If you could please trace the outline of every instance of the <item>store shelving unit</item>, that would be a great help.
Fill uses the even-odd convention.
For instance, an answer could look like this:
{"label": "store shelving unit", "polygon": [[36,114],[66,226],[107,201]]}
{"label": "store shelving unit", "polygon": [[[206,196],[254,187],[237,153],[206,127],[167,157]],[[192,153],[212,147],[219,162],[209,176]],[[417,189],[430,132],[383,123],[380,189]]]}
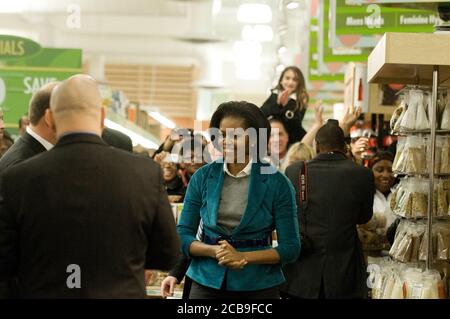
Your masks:
{"label": "store shelving unit", "polygon": [[430,151],[428,159],[429,177],[429,186],[427,216],[428,249],[426,263],[427,270],[431,268],[432,260],[432,244],[433,202],[435,178],[435,157],[436,135],[448,132],[436,130],[436,122],[438,87],[450,87],[450,59],[448,53],[450,49],[450,34],[391,33],[386,33],[371,53],[368,60],[368,81],[372,83],[397,83],[417,85],[432,85],[432,107],[430,119],[431,130],[416,133],[430,133]]}

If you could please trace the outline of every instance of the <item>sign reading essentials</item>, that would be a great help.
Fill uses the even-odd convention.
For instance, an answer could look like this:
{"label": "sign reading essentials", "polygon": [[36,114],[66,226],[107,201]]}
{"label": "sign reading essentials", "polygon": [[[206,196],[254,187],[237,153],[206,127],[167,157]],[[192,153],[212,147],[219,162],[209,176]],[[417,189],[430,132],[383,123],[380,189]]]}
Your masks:
{"label": "sign reading essentials", "polygon": [[6,35],[0,35],[0,59],[13,59],[29,57],[34,55],[41,51],[41,46],[37,43],[31,40],[19,37]]}
{"label": "sign reading essentials", "polygon": [[29,101],[33,93],[47,83],[64,80],[72,75],[82,72],[82,53],[80,49],[63,49],[43,48],[37,43],[31,40],[13,36],[4,35],[0,35],[0,107],[3,111],[4,115],[5,127],[13,133],[18,125],[18,119],[22,117],[28,110]]}

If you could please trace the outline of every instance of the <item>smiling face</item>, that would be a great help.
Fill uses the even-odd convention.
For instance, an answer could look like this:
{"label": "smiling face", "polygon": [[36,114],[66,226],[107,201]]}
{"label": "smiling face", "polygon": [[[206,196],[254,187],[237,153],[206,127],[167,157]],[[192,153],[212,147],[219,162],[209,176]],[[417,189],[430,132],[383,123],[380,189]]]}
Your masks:
{"label": "smiling face", "polygon": [[244,122],[244,120],[236,117],[224,117],[220,123],[220,129],[222,136],[221,144],[223,149],[223,153],[224,159],[227,163],[238,163],[243,162],[239,155],[244,154],[246,158],[248,158],[249,152],[249,140],[248,136],[244,133],[246,129]]}
{"label": "smiling face", "polygon": [[174,163],[167,162],[163,162],[161,165],[163,170],[163,177],[165,182],[169,182],[173,180],[174,180],[177,175],[177,165]]}
{"label": "smiling face", "polygon": [[381,160],[374,165],[372,169],[374,174],[375,182],[376,189],[377,189],[384,194],[388,192],[394,183],[395,179],[392,170],[392,162],[387,160]]}
{"label": "smiling face", "polygon": [[281,157],[283,157],[286,153],[288,148],[289,136],[285,128],[281,123],[277,121],[270,122],[271,126],[271,136],[269,142],[269,147],[272,155],[273,154],[277,154]]}
{"label": "smiling face", "polygon": [[281,86],[284,90],[288,89],[291,93],[296,91],[298,86],[299,80],[296,74],[292,70],[289,70],[285,71],[281,79],[281,83],[280,81]]}

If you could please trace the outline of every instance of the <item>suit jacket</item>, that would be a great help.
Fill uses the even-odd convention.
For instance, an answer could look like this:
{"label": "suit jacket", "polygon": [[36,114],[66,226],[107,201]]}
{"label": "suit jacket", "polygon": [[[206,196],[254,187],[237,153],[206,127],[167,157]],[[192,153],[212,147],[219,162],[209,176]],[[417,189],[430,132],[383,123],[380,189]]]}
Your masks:
{"label": "suit jacket", "polygon": [[[145,298],[144,268],[168,270],[175,264],[180,248],[172,212],[163,184],[159,166],[149,159],[107,146],[98,136],[87,134],[71,134],[61,138],[53,149],[36,156],[7,170],[3,176],[0,187],[0,280],[18,275],[20,296],[27,298]],[[81,276],[68,278],[72,274],[69,265],[80,266]],[[75,277],[80,279],[80,288],[68,288],[67,282],[76,282]]]}
{"label": "suit jacket", "polygon": [[[232,239],[245,240],[264,238],[270,235],[273,230],[277,229],[278,241],[278,247],[275,248],[280,256],[281,262],[273,265],[263,264],[250,264],[239,270],[232,270],[219,265],[216,259],[204,257],[192,257],[189,253],[189,247],[196,238],[200,220],[202,220],[204,235],[216,238],[227,235],[226,231],[217,225],[217,213],[219,206],[224,177],[223,163],[215,162],[201,167],[193,176],[188,186],[183,209],[177,228],[182,242],[182,249],[184,254],[192,259],[187,275],[201,285],[217,289],[221,288],[223,281],[226,280],[226,286],[228,291],[254,291],[276,286],[285,281],[280,265],[296,260],[300,250],[299,230],[296,214],[296,206],[293,187],[284,175],[278,172],[271,174],[263,174],[260,169],[269,164],[253,163],[251,171],[249,185],[248,203],[240,223],[231,233]],[[248,251],[272,248],[269,246],[256,248],[243,248],[237,250]]]}
{"label": "suit jacket", "polygon": [[0,176],[8,168],[16,164],[34,156],[42,152],[46,151],[45,147],[31,135],[25,132],[25,134],[16,141],[0,159]]}
{"label": "suit jacket", "polygon": [[[18,139],[7,151],[0,159],[0,176],[10,167],[11,167],[46,150],[44,146],[32,136],[26,132],[25,132],[23,136]],[[17,283],[15,279],[11,279],[0,283],[0,299],[9,298],[17,298]]]}
{"label": "suit jacket", "polygon": [[[285,267],[287,282],[282,288],[283,292],[302,298],[318,298],[322,282],[324,298],[365,298],[367,289],[366,280],[366,271],[364,259],[356,228],[356,224],[364,224],[371,219],[373,212],[373,201],[375,190],[373,173],[368,169],[355,164],[342,154],[320,154],[307,164],[307,187],[308,205],[303,213],[302,207],[298,205],[299,214],[306,213],[306,225],[300,225],[312,243],[313,248],[311,253],[302,255],[299,260]],[[296,192],[296,197],[299,202],[299,177],[302,161],[293,164],[286,169],[286,175],[293,182]]]}
{"label": "suit jacket", "polygon": [[122,132],[105,127],[102,132],[102,138],[108,145],[125,150],[131,152],[133,152],[133,147],[131,138],[125,134],[122,133]]}

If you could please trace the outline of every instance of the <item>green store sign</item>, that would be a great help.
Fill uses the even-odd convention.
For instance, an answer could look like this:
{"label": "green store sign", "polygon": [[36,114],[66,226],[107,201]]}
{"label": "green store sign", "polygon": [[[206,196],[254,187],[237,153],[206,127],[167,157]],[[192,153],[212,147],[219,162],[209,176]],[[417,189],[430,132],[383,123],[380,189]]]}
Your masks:
{"label": "green store sign", "polygon": [[28,110],[29,101],[33,93],[37,91],[40,87],[50,82],[59,81],[63,80],[71,76],[82,72],[82,51],[79,49],[65,49],[43,48],[37,43],[28,39],[7,35],[0,35],[0,107],[4,114],[5,127],[14,134],[18,127],[18,121]]}
{"label": "green store sign", "polygon": [[0,35],[0,59],[19,59],[29,57],[34,55],[41,51],[41,46],[37,43],[31,40],[19,37],[13,36],[4,35]]}

